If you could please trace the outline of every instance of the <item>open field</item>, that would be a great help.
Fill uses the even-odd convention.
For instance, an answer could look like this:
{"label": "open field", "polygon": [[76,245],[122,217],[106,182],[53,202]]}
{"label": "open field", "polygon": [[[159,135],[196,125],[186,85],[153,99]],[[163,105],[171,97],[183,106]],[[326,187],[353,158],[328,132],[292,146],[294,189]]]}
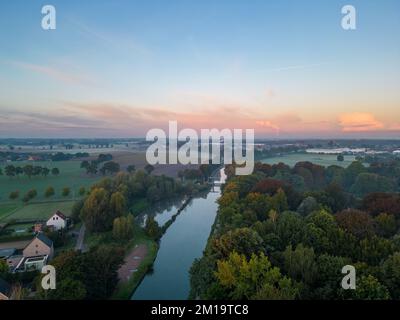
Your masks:
{"label": "open field", "polygon": [[[37,162],[10,162],[0,165],[4,172],[4,166],[11,164],[15,166],[24,166],[28,164],[45,167],[51,169],[56,167],[60,169],[60,173],[57,177],[50,174],[46,177],[38,176],[29,178],[25,176],[15,177],[10,178],[4,175],[0,176],[0,203],[5,201],[10,202],[9,197],[10,192],[18,190],[20,191],[19,198],[15,200],[15,203],[22,204],[21,200],[25,193],[31,189],[36,189],[38,194],[34,200],[49,200],[44,197],[44,191],[51,185],[55,190],[55,195],[50,199],[72,199],[77,194],[80,187],[90,187],[93,183],[101,178],[100,176],[93,177],[87,176],[84,170],[80,168],[80,161],[62,161],[58,162],[44,161],[39,161]],[[67,197],[62,197],[61,192],[64,187],[69,187],[71,190],[71,194]]]}
{"label": "open field", "polygon": [[21,207],[12,212],[7,215],[3,215],[0,219],[1,222],[5,222],[13,220],[33,220],[37,219],[40,220],[46,220],[57,210],[61,211],[68,216],[71,214],[71,210],[75,201],[51,201],[53,202],[36,203],[32,203]]}
{"label": "open field", "polygon": [[354,161],[356,157],[348,155],[344,156],[344,161],[342,162],[337,161],[337,155],[319,154],[304,153],[300,154],[299,152],[295,154],[290,154],[282,156],[263,159],[261,162],[269,164],[276,164],[281,162],[293,167],[297,162],[306,161],[312,162],[312,163],[327,167],[327,166],[334,165],[345,167],[349,165]]}

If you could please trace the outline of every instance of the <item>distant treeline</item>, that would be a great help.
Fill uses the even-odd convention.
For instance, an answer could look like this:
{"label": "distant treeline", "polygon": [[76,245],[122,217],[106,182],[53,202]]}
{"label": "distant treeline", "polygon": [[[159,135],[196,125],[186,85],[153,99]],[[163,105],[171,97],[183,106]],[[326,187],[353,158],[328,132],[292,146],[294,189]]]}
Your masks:
{"label": "distant treeline", "polygon": [[25,161],[29,160],[36,161],[65,161],[82,158],[89,157],[89,153],[84,152],[72,153],[65,153],[61,152],[53,153],[24,153],[22,152],[0,151],[0,161]]}
{"label": "distant treeline", "polygon": [[26,165],[22,167],[21,166],[7,165],[4,169],[4,174],[2,168],[0,168],[0,175],[5,175],[11,178],[16,176],[19,177],[20,175],[24,175],[30,178],[33,176],[42,176],[46,177],[50,174],[56,176],[60,174],[60,172],[59,168],[54,168],[50,169],[46,167],[36,166],[30,165]]}

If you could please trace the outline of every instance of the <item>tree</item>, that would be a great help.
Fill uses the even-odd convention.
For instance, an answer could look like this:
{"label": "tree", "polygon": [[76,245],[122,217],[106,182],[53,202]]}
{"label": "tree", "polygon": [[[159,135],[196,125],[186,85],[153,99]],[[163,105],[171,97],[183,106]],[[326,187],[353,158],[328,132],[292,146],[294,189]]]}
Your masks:
{"label": "tree", "polygon": [[229,255],[228,260],[217,260],[217,269],[215,276],[220,285],[226,289],[226,298],[237,300],[248,299],[265,299],[272,300],[277,299],[281,300],[290,299],[294,299],[298,294],[298,290],[289,278],[282,276],[278,267],[272,267],[268,258],[262,252],[259,255],[253,254],[249,260],[244,256],[234,252]]}
{"label": "tree", "polygon": [[318,268],[315,260],[316,258],[313,248],[309,248],[305,247],[301,244],[299,244],[294,251],[291,245],[287,247],[283,254],[284,262],[284,266],[285,270],[290,277],[295,280],[304,282],[307,286],[312,286],[317,277],[318,273]]}
{"label": "tree", "polygon": [[103,175],[108,174],[106,173],[114,174],[120,171],[120,165],[117,163],[113,161],[109,161],[109,162],[104,163],[103,167],[100,170]]}
{"label": "tree", "polygon": [[75,223],[79,222],[80,220],[81,211],[83,207],[84,203],[84,200],[80,200],[76,202],[75,202],[71,210],[71,217]]}
{"label": "tree", "polygon": [[372,193],[366,196],[363,200],[362,205],[363,209],[373,216],[376,216],[383,212],[397,216],[395,217],[400,217],[400,196],[396,194],[384,193],[378,192],[380,193]]}
{"label": "tree", "polygon": [[136,170],[136,169],[135,165],[129,165],[127,168],[127,172],[131,174],[135,172]]}
{"label": "tree", "polygon": [[3,175],[3,172],[1,167],[0,170],[0,176]]}
{"label": "tree", "polygon": [[144,168],[147,173],[150,174],[155,170],[153,169],[155,169],[153,165],[147,164]]}
{"label": "tree", "polygon": [[23,201],[26,202],[30,201],[31,200],[37,196],[37,191],[34,189],[32,189],[28,191],[23,198]]}
{"label": "tree", "polygon": [[212,249],[218,258],[227,258],[231,252],[235,251],[239,254],[243,254],[247,257],[250,257],[253,253],[257,253],[263,250],[263,240],[256,231],[249,228],[241,228],[229,231],[220,237],[216,238],[212,241]]}
{"label": "tree", "polygon": [[157,222],[152,216],[148,216],[146,222],[145,227],[145,231],[147,235],[151,238],[155,240],[159,240],[160,239],[162,235],[162,231]]}
{"label": "tree", "polygon": [[78,192],[80,196],[86,195],[85,194],[86,190],[85,187],[81,186],[83,187],[80,187]]}
{"label": "tree", "polygon": [[127,205],[126,200],[124,196],[121,192],[116,192],[111,195],[110,200],[110,210],[113,217],[114,218],[119,217],[125,214]]}
{"label": "tree", "polygon": [[69,187],[64,187],[62,191],[62,196],[65,197],[66,197],[70,195],[70,191],[71,191]]}
{"label": "tree", "polygon": [[5,175],[11,178],[11,177],[15,176],[15,167],[13,165],[9,165],[5,167]]}
{"label": "tree", "polygon": [[43,168],[39,166],[34,166],[33,168],[32,175],[37,176],[41,175],[42,174],[42,170]]}
{"label": "tree", "polygon": [[110,211],[109,200],[110,202],[110,196],[104,188],[94,188],[89,195],[85,201],[81,213],[81,215],[84,222],[89,231],[94,232],[101,232],[109,230],[112,228],[112,224],[115,217],[113,215]]}
{"label": "tree", "polygon": [[23,168],[22,168],[19,166],[18,165],[15,169],[15,173],[18,178],[20,174],[21,176],[24,172]]}
{"label": "tree", "polygon": [[359,210],[353,209],[348,209],[341,212],[336,215],[336,219],[340,227],[349,232],[359,239],[361,239],[374,234],[373,225],[373,221],[371,217],[365,212]]}
{"label": "tree", "polygon": [[64,278],[57,282],[57,290],[49,290],[49,292],[46,296],[47,299],[52,300],[81,300],[85,299],[87,293],[86,288],[82,281],[76,280],[69,278]]}
{"label": "tree", "polygon": [[10,192],[9,197],[9,199],[14,200],[18,198],[19,196],[19,191],[17,190],[18,191],[14,191]]}
{"label": "tree", "polygon": [[351,192],[361,196],[371,193],[376,192],[392,192],[396,191],[396,182],[392,179],[386,177],[371,173],[360,173],[357,177],[352,187],[351,188]]}
{"label": "tree", "polygon": [[41,174],[45,177],[47,177],[50,172],[50,169],[46,168],[48,167],[43,167],[45,168],[42,168]]}
{"label": "tree", "polygon": [[362,276],[357,282],[357,287],[354,293],[356,299],[363,300],[386,300],[390,299],[390,295],[388,289],[383,285],[372,275]]}
{"label": "tree", "polygon": [[90,165],[86,168],[87,175],[88,174],[93,175],[97,174],[98,170],[98,163],[95,161],[91,161]]}
{"label": "tree", "polygon": [[80,167],[81,168],[86,169],[87,171],[87,169],[90,165],[89,161],[85,160],[81,162]]}
{"label": "tree", "polygon": [[366,172],[366,168],[362,165],[362,163],[358,161],[354,161],[345,169],[344,176],[344,184],[346,188],[350,188],[353,184],[358,175],[364,172]]}
{"label": "tree", "polygon": [[297,209],[297,212],[303,216],[307,216],[308,215],[314,211],[318,210],[320,207],[318,203],[314,197],[309,196],[302,201],[300,205]]}
{"label": "tree", "polygon": [[343,154],[339,154],[337,157],[337,161],[342,162],[344,161],[344,157]]}
{"label": "tree", "polygon": [[0,259],[0,279],[2,276],[3,278],[5,274],[9,272],[9,267],[6,261],[2,259]]}
{"label": "tree", "polygon": [[382,274],[383,282],[389,290],[393,299],[400,300],[400,252],[396,252],[387,259],[384,262],[382,266]]}
{"label": "tree", "polygon": [[134,222],[133,217],[130,213],[128,216],[124,216],[120,217],[114,219],[113,226],[113,237],[118,240],[121,241],[128,240],[132,238],[133,236],[133,224]]}
{"label": "tree", "polygon": [[376,233],[380,236],[387,238],[391,237],[396,233],[397,229],[397,224],[394,215],[390,215],[386,213],[382,213],[375,217],[374,220],[374,225]]}
{"label": "tree", "polygon": [[32,165],[27,165],[23,167],[23,171],[26,176],[28,176],[29,180],[33,174],[34,169]]}
{"label": "tree", "polygon": [[51,171],[52,175],[57,176],[60,174],[60,170],[57,168],[53,168]]}
{"label": "tree", "polygon": [[50,187],[47,188],[45,192],[45,197],[48,198],[54,195],[55,193],[55,192],[54,188],[50,186]]}

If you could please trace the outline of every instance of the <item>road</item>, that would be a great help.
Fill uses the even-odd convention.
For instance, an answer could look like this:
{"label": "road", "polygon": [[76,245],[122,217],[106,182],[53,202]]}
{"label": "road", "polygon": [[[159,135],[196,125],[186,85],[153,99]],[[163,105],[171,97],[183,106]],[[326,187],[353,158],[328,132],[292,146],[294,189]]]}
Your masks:
{"label": "road", "polygon": [[80,227],[78,238],[76,244],[75,250],[84,252],[86,249],[84,243],[85,234],[86,228],[84,224],[82,224],[81,229]]}

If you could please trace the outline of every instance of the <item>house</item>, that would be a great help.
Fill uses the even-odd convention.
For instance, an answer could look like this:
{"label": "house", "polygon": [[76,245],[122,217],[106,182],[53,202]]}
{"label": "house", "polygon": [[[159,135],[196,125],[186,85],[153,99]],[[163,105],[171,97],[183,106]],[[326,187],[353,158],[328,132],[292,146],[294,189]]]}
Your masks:
{"label": "house", "polygon": [[54,252],[54,248],[52,240],[51,240],[46,236],[42,233],[38,233],[36,237],[27,245],[23,251],[23,256],[26,258],[42,256],[47,256],[50,260],[53,256]]}
{"label": "house", "polygon": [[67,218],[62,212],[58,211],[56,211],[53,215],[46,223],[47,226],[50,227],[54,228],[55,230],[59,230],[63,229],[67,227]]}
{"label": "house", "polygon": [[28,161],[42,161],[42,157],[38,156],[29,156]]}
{"label": "house", "polygon": [[11,295],[11,287],[7,282],[0,278],[0,301],[3,300],[9,300]]}

